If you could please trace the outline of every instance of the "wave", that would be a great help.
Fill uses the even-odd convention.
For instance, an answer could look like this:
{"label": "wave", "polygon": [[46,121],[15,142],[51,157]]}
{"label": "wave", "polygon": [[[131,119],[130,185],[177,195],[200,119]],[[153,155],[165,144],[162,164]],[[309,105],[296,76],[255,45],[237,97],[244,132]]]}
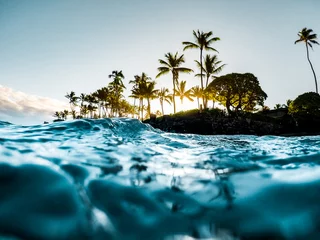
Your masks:
{"label": "wave", "polygon": [[6,236],[30,239],[182,239],[187,235],[194,238],[247,239],[317,239],[320,213],[318,188],[319,184],[320,136],[296,137],[289,138],[273,136],[260,137],[243,135],[227,136],[222,135],[210,136],[168,133],[157,130],[135,119],[118,118],[93,120],[84,119],[31,126],[20,126],[0,121],[0,233]]}

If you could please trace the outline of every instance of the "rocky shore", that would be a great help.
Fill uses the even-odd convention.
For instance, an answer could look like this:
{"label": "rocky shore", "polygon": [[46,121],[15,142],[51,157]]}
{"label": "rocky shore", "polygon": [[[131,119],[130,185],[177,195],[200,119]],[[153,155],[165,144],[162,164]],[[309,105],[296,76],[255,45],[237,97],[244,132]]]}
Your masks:
{"label": "rocky shore", "polygon": [[151,118],[144,121],[153,127],[164,131],[178,133],[186,133],[208,135],[217,135],[224,134],[229,135],[240,134],[259,135],[257,136],[266,135],[291,136],[316,135],[320,135],[320,117],[307,115],[292,116],[283,111],[280,115],[278,111],[263,112],[252,114],[243,114],[227,115],[220,111],[209,111],[211,110],[200,113],[199,111],[191,111],[185,114],[167,115],[160,117],[151,116]]}

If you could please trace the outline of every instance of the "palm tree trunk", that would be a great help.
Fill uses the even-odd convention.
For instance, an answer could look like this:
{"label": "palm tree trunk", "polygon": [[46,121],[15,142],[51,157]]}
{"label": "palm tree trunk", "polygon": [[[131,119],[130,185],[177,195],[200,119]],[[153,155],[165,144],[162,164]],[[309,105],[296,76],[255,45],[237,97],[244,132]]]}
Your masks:
{"label": "palm tree trunk", "polygon": [[150,119],[151,113],[151,109],[150,98],[147,98],[147,102],[148,106],[147,109],[149,117]]}
{"label": "palm tree trunk", "polygon": [[198,96],[197,99],[198,109],[200,109],[199,100]]}
{"label": "palm tree trunk", "polygon": [[[202,57],[202,51],[203,51],[201,47],[200,49],[200,59],[201,71],[200,73],[201,77],[200,75],[201,79],[201,88],[202,92],[204,91],[203,82],[203,72]],[[205,97],[203,97],[203,104],[204,108],[206,108],[205,103]]]}
{"label": "palm tree trunk", "polygon": [[162,111],[162,117],[164,114],[163,101],[164,100],[160,100],[160,103]]}
{"label": "palm tree trunk", "polygon": [[173,101],[174,113],[176,113],[176,109],[175,98],[175,86],[176,76],[174,75],[176,75],[174,71],[172,72],[173,76]]}
{"label": "palm tree trunk", "polygon": [[141,109],[141,113],[142,117],[141,115],[141,121],[143,121],[143,97],[141,100],[141,106],[142,104]]}
{"label": "palm tree trunk", "polygon": [[313,66],[309,58],[309,56],[308,43],[306,43],[307,57],[309,63],[313,73],[315,80],[316,89],[316,93],[318,93],[318,89],[317,80],[315,72],[313,68]]}
{"label": "palm tree trunk", "polygon": [[[204,101],[204,109],[206,109],[208,104],[208,100],[207,96],[204,95],[203,97]],[[210,76],[208,74],[207,76],[205,88],[206,89],[208,85],[209,79]]]}
{"label": "palm tree trunk", "polygon": [[[136,98],[134,98],[134,108],[135,110],[136,102]],[[133,113],[133,119],[134,117],[135,113],[134,115]]]}

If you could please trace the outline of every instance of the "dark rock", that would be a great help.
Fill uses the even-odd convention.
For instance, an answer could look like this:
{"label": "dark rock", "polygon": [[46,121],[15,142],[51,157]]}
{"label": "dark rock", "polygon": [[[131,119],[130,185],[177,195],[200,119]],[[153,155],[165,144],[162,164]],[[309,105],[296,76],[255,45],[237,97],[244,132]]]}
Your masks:
{"label": "dark rock", "polygon": [[238,134],[263,135],[285,135],[283,136],[312,135],[320,133],[320,117],[314,116],[292,116],[287,114],[283,115],[283,113],[270,116],[263,113],[238,113],[234,116],[227,116],[222,113],[217,113],[211,114],[210,111],[204,111],[201,113],[198,111],[192,111],[191,113],[186,114],[166,115],[159,118],[143,121],[154,127],[167,132],[186,133],[207,135],[218,134],[227,134],[231,135]]}

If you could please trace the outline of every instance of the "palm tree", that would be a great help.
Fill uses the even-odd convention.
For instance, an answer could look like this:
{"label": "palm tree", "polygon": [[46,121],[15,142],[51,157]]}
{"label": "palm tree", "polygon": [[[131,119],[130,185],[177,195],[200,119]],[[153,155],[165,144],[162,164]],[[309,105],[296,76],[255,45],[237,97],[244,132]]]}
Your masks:
{"label": "palm tree", "polygon": [[191,92],[192,96],[196,97],[197,99],[198,110],[199,109],[200,109],[199,99],[203,97],[203,92],[199,86],[198,85],[191,88]]}
{"label": "palm tree", "polygon": [[171,105],[172,100],[172,96],[169,92],[169,89],[167,88],[162,88],[158,91],[157,96],[159,99],[161,107],[162,113],[162,115],[164,115],[164,111],[163,104],[165,102],[169,103]]}
{"label": "palm tree", "polygon": [[[210,37],[214,34],[211,31],[206,33],[202,31],[200,33],[199,29],[196,33],[196,31],[193,31],[193,34],[195,38],[195,43],[191,42],[182,42],[183,46],[184,44],[185,46],[183,50],[196,48],[194,49],[200,49],[200,54],[201,76],[201,86],[202,92],[204,89],[203,81],[203,77],[202,73],[203,71],[202,58],[203,50],[211,50],[217,52],[219,52],[217,50],[209,46],[213,43],[221,39],[217,37]],[[203,102],[204,104],[204,99]]]}
{"label": "palm tree", "polygon": [[276,104],[274,107],[274,109],[279,109],[283,106],[280,104]]}
{"label": "palm tree", "polygon": [[175,95],[176,87],[175,87],[179,77],[179,73],[189,73],[194,71],[192,70],[181,66],[185,61],[184,56],[183,54],[179,56],[177,51],[175,54],[169,53],[165,54],[166,61],[159,58],[159,62],[162,66],[158,67],[159,74],[155,77],[157,78],[161,76],[170,72],[172,72],[173,80],[173,101],[174,113],[176,113]]}
{"label": "palm tree", "polygon": [[84,106],[83,105],[86,100],[86,94],[82,93],[81,93],[79,98],[80,102],[80,106]]}
{"label": "palm tree", "polygon": [[90,118],[93,118],[94,114],[94,112],[95,112],[97,108],[96,105],[98,102],[98,101],[94,95],[95,94],[89,94],[87,95],[86,96],[86,102],[90,103],[89,104],[87,107],[87,108],[90,113]]}
{"label": "palm tree", "polygon": [[317,39],[317,34],[314,34],[312,29],[303,28],[298,34],[299,38],[299,39],[295,41],[295,44],[299,42],[304,42],[306,46],[307,56],[308,61],[312,70],[314,76],[316,88],[316,93],[318,93],[318,88],[316,75],[312,64],[309,58],[309,51],[308,47],[311,47],[312,50],[313,48],[312,44],[320,44],[316,41]]}
{"label": "palm tree", "polygon": [[149,118],[151,114],[151,100],[156,98],[158,90],[155,89],[155,86],[156,82],[154,81],[150,81],[152,82],[146,82],[146,84],[144,86],[143,93],[143,97],[146,98],[147,102],[147,111]]}
{"label": "palm tree", "polygon": [[85,118],[87,118],[88,112],[89,114],[88,105],[85,105],[85,104],[81,106],[80,111],[80,115]]}
{"label": "palm tree", "polygon": [[69,111],[65,109],[63,112],[64,114],[63,115],[65,120],[66,120],[68,115],[69,115]]}
{"label": "palm tree", "polygon": [[186,98],[189,100],[193,102],[194,101],[192,97],[191,90],[192,89],[186,90],[186,81],[180,81],[182,82],[178,82],[177,87],[177,89],[175,91],[175,95],[179,97],[180,97],[181,103],[182,105],[183,103],[183,99]]}
{"label": "palm tree", "polygon": [[61,112],[56,111],[53,116],[54,117],[59,118],[57,119],[61,119],[62,118],[61,113]]}
{"label": "palm tree", "polygon": [[[204,59],[204,63],[202,67],[203,74],[197,74],[194,76],[200,77],[198,76],[206,77],[206,82],[204,88],[205,89],[206,89],[209,83],[209,79],[211,78],[214,79],[216,74],[220,73],[225,66],[225,64],[221,64],[221,61],[219,61],[217,55],[213,55],[213,56],[207,54]],[[203,98],[204,108],[207,108],[207,103],[208,99],[204,94]],[[201,69],[201,64],[200,62],[196,60],[196,62],[199,68]]]}
{"label": "palm tree", "polygon": [[129,96],[134,98],[134,107],[135,105],[135,100],[138,99],[139,99],[139,110],[142,111],[141,114],[141,119],[143,119],[143,97],[144,99],[143,92],[143,87],[145,83],[151,80],[150,76],[149,78],[146,73],[142,72],[142,74],[140,75],[136,75],[134,76],[134,80],[130,80],[129,83],[130,84],[134,84],[134,85],[131,91],[132,91],[132,95]]}
{"label": "palm tree", "polygon": [[120,99],[123,97],[122,94],[125,88],[126,88],[122,81],[124,78],[122,71],[112,71],[112,74],[109,75],[109,78],[113,78],[113,81],[109,83],[108,88],[109,88],[111,101],[112,109],[113,112],[117,112],[119,115],[119,109]]}
{"label": "palm tree", "polygon": [[[151,80],[151,78],[147,76],[147,74],[143,72],[142,73],[141,75],[135,75],[134,78],[136,79],[128,81],[130,84],[134,84],[134,85],[131,91],[133,93],[129,96],[135,99],[139,99],[139,112],[141,113],[140,118],[142,121],[143,119],[143,109],[144,111],[143,104],[143,100],[145,97],[147,85]],[[134,101],[134,105],[135,107],[135,103]]]}
{"label": "palm tree", "polygon": [[71,91],[70,94],[66,93],[68,94],[64,96],[69,100],[69,102],[71,111],[72,111],[74,106],[76,106],[79,98],[76,96],[74,91]]}
{"label": "palm tree", "polygon": [[[207,54],[204,59],[203,68],[202,67],[203,72],[204,72],[202,76],[205,77],[206,77],[206,83],[204,87],[205,88],[207,88],[209,81],[210,78],[214,79],[215,77],[214,75],[219,73],[222,71],[226,64],[222,64],[221,65],[222,61],[219,61],[217,55],[210,56],[212,55]],[[200,62],[196,60],[196,62],[199,68],[201,69],[201,64]],[[201,74],[197,74],[194,76],[201,77]]]}

